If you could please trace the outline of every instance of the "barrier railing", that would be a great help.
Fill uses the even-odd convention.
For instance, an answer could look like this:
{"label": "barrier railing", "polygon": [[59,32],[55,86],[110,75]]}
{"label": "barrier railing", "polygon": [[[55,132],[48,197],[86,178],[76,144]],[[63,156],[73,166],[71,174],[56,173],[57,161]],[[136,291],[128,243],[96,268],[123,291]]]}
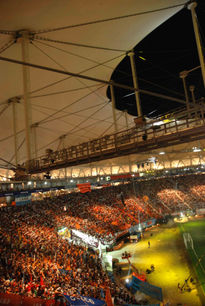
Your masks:
{"label": "barrier railing", "polygon": [[40,158],[31,160],[27,162],[30,173],[35,173],[42,172],[49,170],[61,168],[67,166],[80,164],[103,159],[116,157],[133,153],[133,149],[143,152],[143,149],[147,151],[150,144],[150,149],[157,148],[157,144],[160,139],[165,141],[164,146],[170,145],[167,142],[172,134],[176,139],[185,132],[186,136],[192,135],[192,138],[196,133],[196,137],[199,137],[199,128],[205,126],[205,105],[202,104],[195,107],[191,107],[188,113],[186,109],[179,110],[176,112],[170,114],[170,118],[166,118],[166,120],[161,120],[162,117],[154,120],[150,120],[140,127],[133,126],[132,128],[98,138],[73,146],[56,151],[49,150],[49,153],[42,156]]}

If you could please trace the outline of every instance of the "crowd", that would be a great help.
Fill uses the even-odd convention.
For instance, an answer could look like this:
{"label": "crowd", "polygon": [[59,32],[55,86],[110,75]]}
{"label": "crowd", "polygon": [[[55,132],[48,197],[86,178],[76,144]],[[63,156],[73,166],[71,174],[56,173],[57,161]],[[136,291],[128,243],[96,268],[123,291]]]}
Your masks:
{"label": "crowd", "polygon": [[37,201],[25,206],[11,207],[1,207],[0,222],[0,250],[1,254],[0,263],[0,292],[14,293],[34,297],[41,297],[47,299],[53,299],[58,292],[73,296],[83,295],[99,299],[105,299],[106,288],[110,289],[111,294],[115,299],[116,305],[123,303],[135,304],[137,302],[128,293],[110,280],[103,267],[99,253],[92,250],[83,245],[75,245],[59,236],[57,229],[61,226],[65,226],[71,229],[76,229],[93,236],[103,243],[111,241],[121,232],[138,223],[139,214],[141,222],[154,217],[158,219],[180,210],[194,209],[205,206],[205,180],[203,175],[191,175],[183,177],[163,178],[152,180],[137,181],[110,187],[94,190],[86,194],[76,193],[65,194],[59,197],[47,198],[42,201]]}
{"label": "crowd", "polygon": [[[136,303],[135,299],[127,293],[125,289],[121,288],[110,280],[102,266],[102,263],[98,253],[83,246],[74,245],[63,239],[57,234],[57,227],[60,221],[60,216],[62,216],[62,222],[66,222],[67,218],[63,219],[63,214],[67,215],[71,212],[63,209],[67,197],[63,197],[63,199],[59,199],[60,205],[54,202],[48,200],[41,204],[37,203],[21,207],[2,208],[0,217],[1,223],[0,236],[1,240],[0,247],[1,254],[0,281],[0,292],[13,293],[31,297],[39,297],[47,299],[54,299],[56,294],[61,294],[65,293],[71,296],[86,296],[101,299],[105,299],[106,289],[109,288],[112,295],[117,303]],[[70,222],[74,219],[73,215]]]}

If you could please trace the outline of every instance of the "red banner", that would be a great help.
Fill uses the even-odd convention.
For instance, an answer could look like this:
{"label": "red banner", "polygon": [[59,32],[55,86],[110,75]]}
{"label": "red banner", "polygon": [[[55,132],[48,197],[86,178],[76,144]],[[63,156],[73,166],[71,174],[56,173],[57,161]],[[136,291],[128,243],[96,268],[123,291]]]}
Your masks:
{"label": "red banner", "polygon": [[113,175],[111,176],[111,180],[124,179],[130,178],[133,176],[130,174],[124,174],[120,175]]}
{"label": "red banner", "polygon": [[108,287],[106,290],[106,299],[105,297],[106,305],[109,306],[113,306],[111,295],[110,290]]}
{"label": "red banner", "polygon": [[[34,298],[26,297],[14,294],[12,294],[0,293],[0,305],[15,306],[33,306],[40,305],[42,306],[63,305],[59,303],[61,302],[56,302],[55,304],[55,300],[45,300],[38,298]],[[62,304],[65,305],[67,304]]]}
{"label": "red banner", "polygon": [[82,193],[91,192],[91,187],[90,183],[85,183],[81,184],[77,184],[77,186],[80,192]]}

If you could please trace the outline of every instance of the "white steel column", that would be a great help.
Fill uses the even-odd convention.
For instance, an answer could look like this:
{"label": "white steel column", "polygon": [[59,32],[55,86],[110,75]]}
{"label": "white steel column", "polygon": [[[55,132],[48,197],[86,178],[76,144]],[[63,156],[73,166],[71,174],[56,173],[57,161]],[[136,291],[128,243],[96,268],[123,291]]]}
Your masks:
{"label": "white steel column", "polygon": [[115,98],[114,89],[113,85],[110,85],[111,96],[112,106],[112,110],[114,125],[115,133],[119,132],[118,131],[118,129],[116,117],[116,103]]}
{"label": "white steel column", "polygon": [[194,85],[190,85],[189,87],[191,94],[193,103],[195,108],[196,108],[196,101],[194,93],[195,87]]}
{"label": "white steel column", "polygon": [[[28,66],[22,66],[23,72],[23,76],[24,96],[24,107],[25,125],[26,143],[27,155],[27,159],[28,161],[32,159],[32,135],[31,130],[32,118],[31,114],[30,97],[30,71]],[[25,62],[29,62],[29,41],[28,37],[29,33],[27,31],[23,31],[19,34],[23,35],[21,37],[22,56],[22,60]],[[29,166],[28,164],[27,167]]]}
{"label": "white steel column", "polygon": [[188,74],[188,72],[186,71],[181,71],[179,75],[183,82],[184,91],[185,95],[186,103],[187,111],[189,112],[190,110],[189,99],[187,87],[186,82],[186,78]]}
{"label": "white steel column", "polygon": [[202,48],[201,42],[198,25],[197,18],[195,10],[195,8],[197,5],[197,3],[196,2],[192,2],[188,7],[191,11],[193,25],[195,36],[198,52],[198,54],[200,62],[202,74],[204,86],[205,88],[205,61]]}
{"label": "white steel column", "polygon": [[16,108],[16,104],[19,103],[19,99],[16,97],[14,98],[10,100],[9,99],[9,103],[12,103],[12,108],[13,124],[14,141],[14,146],[15,160],[15,164],[17,167],[19,160],[18,151],[18,147],[17,130],[17,117]]}
{"label": "white steel column", "polygon": [[[127,131],[129,127],[128,122],[127,111],[124,111],[126,126]],[[133,172],[132,171],[131,163],[130,156],[129,154],[128,156],[129,169],[129,173]]]}
{"label": "white steel column", "polygon": [[195,118],[197,118],[197,112],[196,105],[196,101],[194,93],[195,87],[196,86],[192,85],[189,87],[190,93],[191,91],[192,100],[194,105],[195,111]]}
{"label": "white steel column", "polygon": [[[66,135],[64,134],[65,135],[61,135],[59,138],[60,142],[59,140],[59,144],[57,150],[60,150],[65,148],[65,141]],[[67,178],[67,169],[65,166],[64,171],[64,177]]]}
{"label": "white steel column", "polygon": [[136,103],[137,109],[138,117],[141,117],[142,115],[141,104],[139,92],[138,80],[137,77],[135,61],[135,55],[134,51],[130,52],[129,51],[130,63],[131,63],[132,75],[134,88],[136,89],[135,92]]}
{"label": "white steel column", "polygon": [[34,148],[34,152],[33,153],[35,158],[37,158],[37,150],[38,152],[37,147],[37,135],[36,130],[39,124],[38,123],[34,123],[32,126],[33,136]]}

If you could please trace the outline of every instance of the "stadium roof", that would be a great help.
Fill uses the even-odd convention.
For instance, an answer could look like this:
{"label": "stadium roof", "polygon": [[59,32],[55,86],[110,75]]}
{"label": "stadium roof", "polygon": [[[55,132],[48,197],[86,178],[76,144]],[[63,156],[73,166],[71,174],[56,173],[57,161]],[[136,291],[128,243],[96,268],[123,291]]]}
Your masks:
{"label": "stadium roof", "polygon": [[[21,39],[22,31],[28,31],[29,35],[27,61],[33,64],[44,66],[67,72],[84,75],[90,77],[109,81],[114,70],[126,55],[128,51],[132,49],[152,31],[184,7],[185,1],[181,0],[146,0],[142,1],[128,0],[116,0],[106,1],[96,0],[68,1],[46,0],[42,1],[8,0],[0,2],[0,56],[11,59],[22,61],[22,46]],[[74,145],[105,134],[114,132],[112,113],[112,107],[106,94],[108,85],[103,83],[30,67],[30,98],[32,114],[32,123],[35,127],[38,149],[38,156],[42,155],[48,147],[55,150],[64,145]],[[7,62],[1,59],[0,64],[1,75],[0,106],[0,122],[1,132],[0,139],[1,147],[0,158],[2,167],[8,165],[4,160],[14,163],[14,137],[12,120],[12,107],[11,98],[20,97],[16,105],[17,113],[17,122],[19,161],[21,163],[26,160],[23,85],[22,65]],[[126,122],[122,112],[118,112],[117,116],[120,129],[126,128]],[[129,116],[129,123],[133,123],[133,117]]]}

